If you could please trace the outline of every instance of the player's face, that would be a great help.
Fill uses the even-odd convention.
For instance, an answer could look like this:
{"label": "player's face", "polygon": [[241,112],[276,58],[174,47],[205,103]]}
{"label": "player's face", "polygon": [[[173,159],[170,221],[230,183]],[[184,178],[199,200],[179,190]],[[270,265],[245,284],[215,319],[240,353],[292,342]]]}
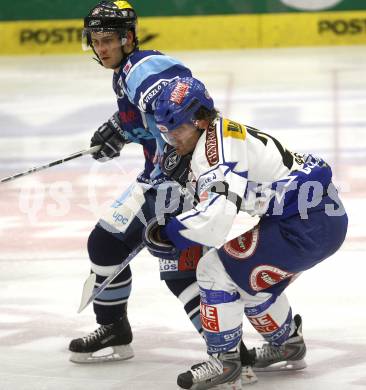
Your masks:
{"label": "player's face", "polygon": [[194,125],[190,123],[186,123],[169,132],[164,134],[164,136],[168,142],[170,144],[175,147],[178,155],[185,155],[193,151],[199,139],[201,134],[198,130]]}
{"label": "player's face", "polygon": [[92,44],[95,51],[102,63],[105,68],[117,70],[118,68],[123,56],[121,46],[121,40],[119,36],[116,32],[111,33],[105,32],[91,32],[91,38]]}

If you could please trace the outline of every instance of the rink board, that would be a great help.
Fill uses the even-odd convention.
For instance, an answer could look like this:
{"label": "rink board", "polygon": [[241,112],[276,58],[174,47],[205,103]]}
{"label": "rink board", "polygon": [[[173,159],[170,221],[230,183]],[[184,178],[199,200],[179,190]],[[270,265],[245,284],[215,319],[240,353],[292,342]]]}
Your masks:
{"label": "rink board", "polygon": [[[90,271],[87,248],[88,237],[103,211],[135,178],[143,166],[142,146],[129,144],[118,159],[101,164],[86,156],[2,186],[0,200],[0,353],[1,359],[0,390],[174,390],[177,375],[206,358],[204,342],[191,325],[181,304],[159,278],[159,263],[145,250],[132,262],[133,284],[128,310],[134,337],[135,358],[126,361],[96,365],[77,365],[69,362],[68,346],[71,339],[85,335],[96,328],[92,307],[88,307],[81,315],[77,314],[82,285]],[[257,127],[276,136],[292,151],[311,151],[324,157],[331,165],[349,216],[349,234],[341,250],[318,266],[302,274],[286,291],[294,312],[302,315],[307,349],[307,370],[287,373],[261,373],[258,384],[247,390],[324,390],[326,385],[333,390],[358,390],[366,388],[365,334],[366,316],[365,262],[366,238],[365,232],[366,164],[366,80],[365,76],[366,45],[327,48],[232,50],[217,55],[217,51],[170,53],[189,66],[197,77],[205,82],[219,109],[234,120]],[[54,160],[88,147],[91,135],[116,109],[111,83],[112,71],[104,69],[85,55],[64,56],[2,57],[0,63],[0,178]],[[243,321],[244,340],[249,348],[262,342],[244,316]],[[239,234],[245,230],[243,217],[233,226]]]}
{"label": "rink board", "polygon": [[[145,17],[139,19],[139,34],[143,49],[172,50],[225,49],[260,48],[304,46],[320,46],[366,44],[366,11],[351,11],[349,12],[312,12],[298,13],[215,15],[203,16]],[[81,53],[81,43],[82,20],[75,19],[63,20],[15,21],[0,23],[0,33],[3,38],[0,50],[0,55],[27,54],[48,54]]]}

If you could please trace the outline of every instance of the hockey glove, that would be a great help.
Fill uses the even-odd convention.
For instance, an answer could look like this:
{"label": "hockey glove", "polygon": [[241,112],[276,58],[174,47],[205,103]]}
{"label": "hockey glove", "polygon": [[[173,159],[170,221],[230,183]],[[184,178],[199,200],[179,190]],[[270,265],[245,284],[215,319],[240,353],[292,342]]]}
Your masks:
{"label": "hockey glove", "polygon": [[164,226],[158,224],[157,220],[156,218],[151,220],[145,228],[143,234],[143,240],[149,252],[155,257],[166,260],[178,260],[178,271],[192,271],[196,270],[199,259],[203,256],[204,247],[199,245],[190,247],[183,250],[176,249],[170,241],[161,237],[161,230]]}
{"label": "hockey glove", "polygon": [[168,144],[164,147],[163,165],[162,169],[166,176],[167,176],[173,180],[178,182],[181,186],[185,187],[188,181],[188,177],[190,170],[190,164],[192,156],[191,153],[184,156],[177,155],[175,148]]}
{"label": "hockey glove", "polygon": [[171,260],[179,258],[180,250],[175,247],[172,242],[162,237],[162,233],[161,231],[164,226],[159,224],[156,218],[150,220],[147,225],[144,229],[143,234],[143,240],[149,252],[155,257]]}
{"label": "hockey glove", "polygon": [[98,128],[91,139],[90,147],[96,146],[100,146],[100,149],[96,152],[91,155],[94,159],[103,161],[111,159],[120,155],[120,152],[127,141],[127,138],[124,131],[121,126],[118,112],[116,112],[108,121]]}

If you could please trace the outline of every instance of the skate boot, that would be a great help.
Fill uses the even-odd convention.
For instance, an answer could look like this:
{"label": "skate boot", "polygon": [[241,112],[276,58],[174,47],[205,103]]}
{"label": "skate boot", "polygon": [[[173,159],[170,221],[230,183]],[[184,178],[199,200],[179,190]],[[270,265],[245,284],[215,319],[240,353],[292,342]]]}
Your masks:
{"label": "skate boot", "polygon": [[217,354],[209,357],[209,360],[192,366],[190,370],[179,375],[177,379],[177,383],[180,389],[202,390],[209,389],[234,390],[238,390],[242,388],[241,374],[242,370],[242,366],[239,352],[226,352],[228,353]]}
{"label": "skate boot", "polygon": [[252,368],[255,372],[262,371],[284,371],[305,369],[306,365],[304,358],[306,354],[306,345],[305,345],[302,333],[302,320],[299,314],[294,316],[295,331],[283,345],[279,346],[275,346],[267,343],[260,347],[251,349],[249,352],[255,355],[255,363]]}
{"label": "skate boot", "polygon": [[118,321],[109,325],[102,325],[97,329],[95,331],[84,337],[72,340],[69,346],[69,349],[72,353],[69,361],[76,363],[91,363],[107,361],[124,360],[132,358],[134,355],[132,348],[130,344],[132,341],[132,332],[126,315]]}

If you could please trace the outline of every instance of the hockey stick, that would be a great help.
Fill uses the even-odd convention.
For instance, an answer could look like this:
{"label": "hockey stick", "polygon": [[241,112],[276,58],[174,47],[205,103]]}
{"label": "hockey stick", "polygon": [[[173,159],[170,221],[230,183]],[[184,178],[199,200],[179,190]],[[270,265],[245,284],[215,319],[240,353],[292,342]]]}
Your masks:
{"label": "hockey stick", "polygon": [[131,261],[131,260],[146,246],[142,243],[137,246],[121,264],[117,266],[117,267],[113,273],[101,283],[99,287],[95,289],[96,275],[95,273],[91,273],[84,283],[81,300],[78,311],[77,312],[79,313],[85,309],[93,300],[105,290],[108,286],[128,265]]}
{"label": "hockey stick", "polygon": [[[96,277],[96,273],[91,273],[84,283],[81,300],[78,311],[77,312],[79,313],[85,309],[90,303],[106,289],[109,285],[128,265],[137,254],[145,247],[145,243],[140,243],[129,255],[121,264],[117,266],[114,272],[107,278],[103,282],[98,288],[95,288]],[[181,197],[177,197],[171,205],[178,207],[181,201]]]}
{"label": "hockey stick", "polygon": [[16,174],[12,176],[6,177],[0,180],[0,183],[3,183],[11,181],[19,178],[25,176],[29,175],[33,173],[38,172],[63,163],[80,157],[89,154],[91,154],[98,151],[100,147],[101,146],[95,146],[85,150],[83,150],[72,154],[66,157],[49,163],[41,166],[35,167],[23,172]]}

